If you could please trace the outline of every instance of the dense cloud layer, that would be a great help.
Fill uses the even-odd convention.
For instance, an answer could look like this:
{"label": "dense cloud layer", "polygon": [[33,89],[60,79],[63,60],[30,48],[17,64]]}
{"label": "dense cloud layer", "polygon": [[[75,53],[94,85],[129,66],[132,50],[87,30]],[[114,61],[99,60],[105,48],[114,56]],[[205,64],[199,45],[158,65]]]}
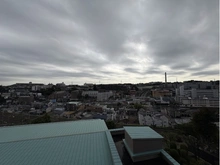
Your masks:
{"label": "dense cloud layer", "polygon": [[164,80],[164,72],[167,72],[169,81],[196,79],[205,80],[218,79],[219,69],[219,17],[219,8],[218,0],[206,1],[208,0],[187,0],[183,1],[169,0],[115,0],[111,1],[105,0],[88,0],[84,1],[78,0],[70,1],[72,0],[21,0],[17,1],[11,0],[2,0],[0,6],[0,84],[8,84],[18,82],[36,82],[51,83],[61,82],[78,84],[89,83],[110,83],[129,82],[134,83]]}

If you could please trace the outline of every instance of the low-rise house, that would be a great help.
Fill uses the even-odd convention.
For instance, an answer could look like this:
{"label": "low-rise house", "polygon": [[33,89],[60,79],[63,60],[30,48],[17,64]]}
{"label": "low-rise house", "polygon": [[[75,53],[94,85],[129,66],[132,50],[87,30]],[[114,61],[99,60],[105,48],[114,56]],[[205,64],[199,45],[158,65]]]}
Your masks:
{"label": "low-rise house", "polygon": [[20,96],[18,99],[18,103],[20,104],[24,104],[25,106],[25,104],[29,105],[34,101],[34,97],[32,96]]}
{"label": "low-rise house", "polygon": [[69,92],[63,91],[57,91],[53,93],[49,96],[49,99],[56,99],[58,101],[63,101],[68,99],[70,95]]}
{"label": "low-rise house", "polygon": [[65,108],[63,107],[58,107],[53,110],[51,111],[55,114],[60,115],[65,111]]}
{"label": "low-rise house", "polygon": [[64,117],[68,118],[72,118],[76,115],[73,115],[76,113],[72,111],[66,111],[62,113],[61,116]]}
{"label": "low-rise house", "polygon": [[77,110],[77,107],[81,104],[78,102],[68,102],[66,105],[66,110],[69,111],[73,111]]}

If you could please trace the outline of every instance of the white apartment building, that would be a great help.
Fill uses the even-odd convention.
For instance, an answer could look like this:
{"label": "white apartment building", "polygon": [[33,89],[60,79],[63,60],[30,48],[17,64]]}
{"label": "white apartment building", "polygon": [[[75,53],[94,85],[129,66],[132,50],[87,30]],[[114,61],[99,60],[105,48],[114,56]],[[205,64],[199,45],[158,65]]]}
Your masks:
{"label": "white apartment building", "polygon": [[176,89],[176,101],[182,102],[183,97],[184,98],[188,98],[192,99],[199,98],[199,99],[204,98],[219,98],[219,89],[198,89],[194,88],[190,89],[186,89],[185,90],[184,85],[180,86],[180,87]]}
{"label": "white apartment building", "polygon": [[217,107],[215,108],[219,107],[219,99],[215,98],[217,99],[200,98],[202,99],[198,98],[196,99],[182,98],[182,103],[187,106],[190,107]]}
{"label": "white apartment building", "polygon": [[113,97],[113,92],[111,91],[109,92],[101,92],[97,94],[97,101],[104,101],[108,100],[112,95]]}
{"label": "white apartment building", "polygon": [[98,91],[83,91],[82,94],[82,96],[84,96],[88,95],[90,97],[97,97]]}

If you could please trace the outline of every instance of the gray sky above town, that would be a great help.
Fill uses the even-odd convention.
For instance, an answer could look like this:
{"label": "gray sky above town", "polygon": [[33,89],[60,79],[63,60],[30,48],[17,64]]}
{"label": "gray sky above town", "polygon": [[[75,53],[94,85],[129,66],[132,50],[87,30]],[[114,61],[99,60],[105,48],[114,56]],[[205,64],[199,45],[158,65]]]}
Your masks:
{"label": "gray sky above town", "polygon": [[17,82],[35,82],[52,83],[65,82],[66,84],[101,83],[123,83],[128,82],[135,83],[157,81],[164,81],[164,72],[168,73],[168,81],[203,80],[213,80],[219,78],[219,9],[218,0],[185,0],[183,1],[171,0],[73,0],[0,0],[0,84],[6,85]]}

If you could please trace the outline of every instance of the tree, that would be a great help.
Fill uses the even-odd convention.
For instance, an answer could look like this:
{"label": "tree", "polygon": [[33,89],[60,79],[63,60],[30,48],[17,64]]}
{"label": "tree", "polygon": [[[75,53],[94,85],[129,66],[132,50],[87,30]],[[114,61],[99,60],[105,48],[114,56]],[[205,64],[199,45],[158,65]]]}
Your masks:
{"label": "tree", "polygon": [[179,150],[180,152],[180,156],[185,159],[187,159],[188,156],[188,152],[185,150],[181,149]]}
{"label": "tree", "polygon": [[176,143],[172,142],[170,144],[170,149],[177,149]]}
{"label": "tree", "polygon": [[97,86],[95,85],[93,85],[93,90],[97,91],[95,90],[97,90]]}
{"label": "tree", "polygon": [[215,137],[218,132],[218,130],[217,126],[213,123],[215,119],[215,112],[210,110],[211,109],[204,108],[199,111],[200,112],[195,113],[192,119],[192,121],[194,128],[195,132],[200,136],[201,136],[206,140],[214,140]]}
{"label": "tree", "polygon": [[8,91],[7,88],[1,85],[0,86],[0,93],[3,93]]}
{"label": "tree", "polygon": [[141,104],[135,103],[134,106],[135,110],[136,108],[138,112],[143,106]]}
{"label": "tree", "polygon": [[5,101],[4,97],[0,96],[0,104],[2,104],[6,103],[6,99]]}
{"label": "tree", "polygon": [[117,107],[120,107],[122,105],[119,101],[117,104]]}
{"label": "tree", "polygon": [[87,93],[84,97],[85,99],[89,99],[89,95]]}
{"label": "tree", "polygon": [[179,161],[180,157],[178,151],[175,149],[171,149],[169,153],[176,161]]}
{"label": "tree", "polygon": [[114,122],[112,121],[106,121],[106,126],[107,124],[108,129],[112,129],[116,128],[116,126]]}
{"label": "tree", "polygon": [[31,124],[45,123],[47,123],[51,122],[50,116],[46,113],[44,116],[40,117],[37,118],[32,121]]}
{"label": "tree", "polygon": [[46,97],[50,95],[54,92],[55,92],[55,86],[53,86],[53,87],[45,89],[41,89],[40,91],[44,97],[45,95]]}
{"label": "tree", "polygon": [[180,164],[187,165],[188,163],[186,159],[182,157],[180,157],[180,161],[179,159]]}
{"label": "tree", "polygon": [[181,144],[180,147],[180,149],[182,149],[186,151],[188,151],[188,147],[184,144]]}

